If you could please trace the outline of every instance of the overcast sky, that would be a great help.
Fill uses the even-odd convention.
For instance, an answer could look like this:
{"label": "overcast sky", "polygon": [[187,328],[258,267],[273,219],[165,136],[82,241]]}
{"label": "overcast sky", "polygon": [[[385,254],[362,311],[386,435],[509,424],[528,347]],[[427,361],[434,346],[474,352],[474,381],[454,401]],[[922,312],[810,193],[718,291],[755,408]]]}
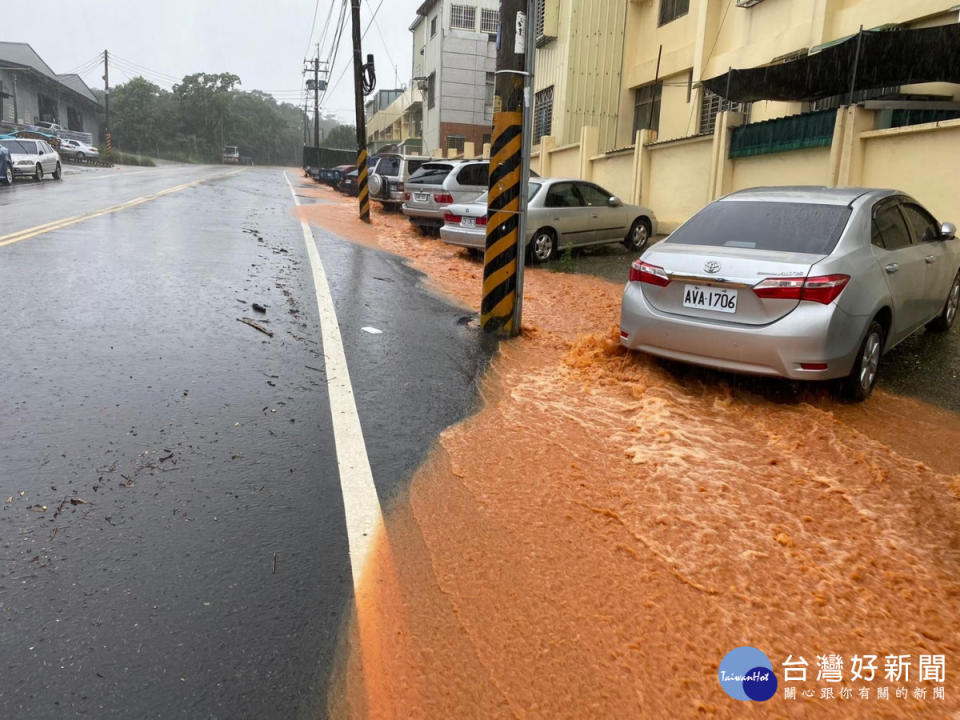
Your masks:
{"label": "overcast sky", "polygon": [[[6,7],[0,29],[1,40],[29,43],[57,74],[78,71],[89,86],[102,88],[102,63],[94,62],[105,48],[111,55],[110,80],[113,87],[138,73],[167,88],[185,75],[197,72],[231,72],[239,76],[244,90],[264,90],[285,101],[302,104],[304,54],[314,56],[330,10],[334,9],[320,58],[327,58],[342,0],[112,0],[55,0],[42,4],[42,11],[19,4],[21,11]],[[408,29],[422,0],[361,0],[362,29],[369,27],[363,43],[363,52],[375,54],[378,90],[410,83],[412,37]],[[352,64],[350,17],[348,6],[346,29],[340,44],[323,110],[348,123],[353,123]],[[315,5],[317,18],[308,50]],[[379,7],[374,24],[370,24],[371,15]]]}

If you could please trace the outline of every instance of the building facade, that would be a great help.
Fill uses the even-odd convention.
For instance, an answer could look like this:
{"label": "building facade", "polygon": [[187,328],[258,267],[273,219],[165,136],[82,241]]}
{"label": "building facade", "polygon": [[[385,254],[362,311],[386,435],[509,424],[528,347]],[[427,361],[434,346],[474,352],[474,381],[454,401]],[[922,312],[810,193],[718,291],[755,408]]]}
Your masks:
{"label": "building facade", "polygon": [[78,75],[56,74],[27,43],[0,42],[0,124],[13,125],[31,125],[41,121],[56,122],[67,130],[91,134],[95,140],[99,137],[103,114],[103,109],[90,89]]}

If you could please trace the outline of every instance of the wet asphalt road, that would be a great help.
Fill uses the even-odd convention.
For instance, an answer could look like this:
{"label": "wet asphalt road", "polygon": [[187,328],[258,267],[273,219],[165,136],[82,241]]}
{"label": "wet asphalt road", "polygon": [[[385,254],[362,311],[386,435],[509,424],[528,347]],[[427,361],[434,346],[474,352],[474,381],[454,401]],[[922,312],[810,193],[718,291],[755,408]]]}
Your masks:
{"label": "wet asphalt road", "polygon": [[[292,197],[279,169],[254,169],[212,180],[134,207],[0,247],[0,295],[5,310],[0,350],[0,656],[0,718],[322,718],[338,632],[350,607],[352,584],[316,304],[299,222],[291,215]],[[329,278],[378,494],[383,505],[401,489],[439,431],[464,416],[475,402],[476,380],[490,353],[465,314],[422,291],[418,274],[391,257],[313,230]],[[0,188],[0,239],[14,231],[102,208],[196,179],[221,175],[223,167],[175,167],[152,170],[85,172],[65,179]],[[274,333],[270,338],[236,319],[250,317]],[[251,309],[253,301],[267,307],[265,316]],[[366,325],[384,331],[378,336],[360,330]]]}

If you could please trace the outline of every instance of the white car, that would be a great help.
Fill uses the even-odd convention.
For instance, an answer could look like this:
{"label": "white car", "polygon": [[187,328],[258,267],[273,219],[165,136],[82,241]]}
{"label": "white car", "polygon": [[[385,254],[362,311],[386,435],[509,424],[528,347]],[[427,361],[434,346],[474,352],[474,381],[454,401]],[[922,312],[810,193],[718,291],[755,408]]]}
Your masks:
{"label": "white car", "polygon": [[70,157],[80,162],[90,159],[94,160],[99,159],[99,150],[95,147],[78,140],[70,139],[62,139],[61,144],[60,151],[63,156]]}
{"label": "white car", "polygon": [[31,176],[36,180],[42,180],[45,173],[49,173],[57,180],[61,179],[62,173],[60,155],[46,141],[41,140],[17,138],[0,140],[0,144],[7,148],[10,152],[15,176]]}

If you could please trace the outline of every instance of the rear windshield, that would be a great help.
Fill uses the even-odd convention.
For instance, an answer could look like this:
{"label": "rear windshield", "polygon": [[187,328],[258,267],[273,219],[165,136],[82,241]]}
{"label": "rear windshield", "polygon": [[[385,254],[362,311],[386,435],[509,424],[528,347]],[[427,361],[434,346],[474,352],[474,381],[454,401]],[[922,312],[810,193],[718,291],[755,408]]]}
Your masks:
{"label": "rear windshield", "polygon": [[441,184],[449,174],[453,168],[453,164],[443,163],[426,163],[413,173],[408,181],[409,184]]}
{"label": "rear windshield", "polygon": [[378,174],[394,177],[399,175],[401,158],[392,156],[382,157],[378,166]]}
{"label": "rear windshield", "polygon": [[731,247],[777,251],[819,254],[824,255],[832,252],[852,212],[847,206],[777,202],[749,201],[720,201],[707,206],[667,238],[665,242],[676,244]]}

